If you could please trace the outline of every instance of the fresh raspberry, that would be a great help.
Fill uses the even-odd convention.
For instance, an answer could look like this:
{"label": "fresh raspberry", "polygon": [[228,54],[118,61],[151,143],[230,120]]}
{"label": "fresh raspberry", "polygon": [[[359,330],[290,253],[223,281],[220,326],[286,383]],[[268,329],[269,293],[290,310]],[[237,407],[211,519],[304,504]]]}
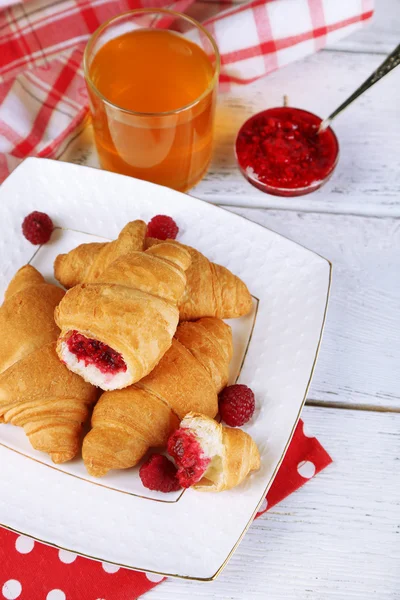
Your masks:
{"label": "fresh raspberry", "polygon": [[178,227],[174,220],[170,216],[162,215],[157,215],[151,219],[148,225],[147,230],[147,236],[156,238],[162,240],[171,239],[175,239],[179,231]]}
{"label": "fresh raspberry", "polygon": [[176,476],[177,470],[173,463],[164,455],[154,454],[140,467],[139,473],[142,483],[146,488],[166,493],[174,491],[178,491],[181,487]]}
{"label": "fresh raspberry", "polygon": [[53,228],[53,222],[47,214],[35,211],[26,216],[22,224],[22,231],[25,238],[33,244],[36,245],[44,244],[49,241]]}
{"label": "fresh raspberry", "polygon": [[253,391],[245,385],[237,384],[225,388],[219,395],[219,410],[222,420],[228,425],[234,427],[241,426],[248,422],[253,415],[255,408],[255,400]]}

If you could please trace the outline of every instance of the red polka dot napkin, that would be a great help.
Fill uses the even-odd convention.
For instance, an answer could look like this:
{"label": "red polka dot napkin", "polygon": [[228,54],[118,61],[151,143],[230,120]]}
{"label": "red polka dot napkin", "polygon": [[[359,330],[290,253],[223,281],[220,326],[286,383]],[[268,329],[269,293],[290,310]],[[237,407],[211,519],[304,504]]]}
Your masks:
{"label": "red polka dot napkin", "polygon": [[[162,581],[163,577],[149,573],[141,573],[124,569],[108,563],[99,563],[66,551],[47,546],[28,538],[0,528],[0,600],[134,600]],[[288,451],[271,488],[257,515],[259,517],[273,506],[300,487],[332,462],[330,457],[315,437],[310,437],[301,420],[297,427]]]}

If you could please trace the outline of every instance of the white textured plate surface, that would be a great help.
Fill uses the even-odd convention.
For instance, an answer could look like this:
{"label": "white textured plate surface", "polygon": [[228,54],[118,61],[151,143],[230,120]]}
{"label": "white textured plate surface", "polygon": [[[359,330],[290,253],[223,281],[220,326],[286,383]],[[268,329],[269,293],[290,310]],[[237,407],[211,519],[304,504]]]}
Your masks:
{"label": "white textured plate surface", "polygon": [[[41,540],[98,559],[137,569],[200,579],[211,579],[218,573],[251,521],[280,463],[300,414],[315,362],[326,312],[331,272],[329,261],[276,234],[233,214],[174,191],[130,178],[74,165],[41,159],[27,159],[0,187],[0,259],[1,269],[0,296],[17,269],[32,258],[32,245],[22,237],[20,230],[23,217],[34,209],[49,213],[56,225],[76,231],[56,231],[50,244],[40,249],[31,262],[49,276],[53,257],[69,244],[79,243],[88,237],[83,232],[106,238],[114,238],[129,219],[141,218],[147,221],[157,213],[171,214],[179,224],[181,241],[195,246],[211,259],[228,267],[245,281],[254,297],[259,299],[257,314],[236,323],[235,340],[238,350],[234,371],[238,371],[253,323],[254,328],[239,379],[253,388],[257,400],[257,410],[252,420],[245,428],[257,442],[262,458],[262,468],[237,489],[219,494],[201,494],[189,490],[176,502],[161,502],[135,496],[134,475],[111,476],[109,488],[105,477],[97,486],[82,472],[83,479],[72,477],[64,471],[80,468],[79,463],[63,469],[49,468],[45,456],[34,462],[24,455],[34,456],[21,431],[0,425],[0,523]],[[124,486],[133,486],[128,494],[120,493]]]}

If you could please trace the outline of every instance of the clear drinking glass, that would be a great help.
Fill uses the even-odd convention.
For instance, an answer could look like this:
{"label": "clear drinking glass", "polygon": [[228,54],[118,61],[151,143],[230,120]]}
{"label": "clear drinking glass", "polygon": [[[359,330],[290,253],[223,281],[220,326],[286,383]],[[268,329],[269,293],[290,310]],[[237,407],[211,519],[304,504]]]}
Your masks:
{"label": "clear drinking glass", "polygon": [[[173,11],[161,9],[139,9],[117,16],[104,24],[93,34],[86,47],[84,58],[84,68],[90,103],[96,145],[101,165],[104,169],[147,180],[181,191],[190,189],[205,175],[211,158],[215,105],[220,62],[218,49],[211,35],[194,19]],[[178,106],[181,98],[190,100]],[[132,110],[132,106],[140,106],[139,110]]]}

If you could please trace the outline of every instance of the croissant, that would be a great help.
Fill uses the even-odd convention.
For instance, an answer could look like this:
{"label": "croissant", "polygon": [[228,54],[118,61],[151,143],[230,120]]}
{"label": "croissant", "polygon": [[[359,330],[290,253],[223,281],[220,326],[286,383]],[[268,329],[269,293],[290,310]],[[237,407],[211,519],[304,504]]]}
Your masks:
{"label": "croissant", "polygon": [[98,396],[94,388],[72,373],[59,361],[55,348],[59,330],[54,322],[53,313],[64,294],[63,290],[54,285],[48,284],[37,270],[28,265],[17,271],[6,292],[4,304],[0,308],[0,329],[2,333],[0,337],[0,421],[23,427],[34,449],[48,453],[55,463],[62,463],[74,457],[79,452],[82,423],[89,417],[89,409]]}
{"label": "croissant", "polygon": [[186,283],[185,271],[190,263],[190,255],[184,248],[168,243],[163,243],[144,252],[131,252],[116,259],[96,279],[96,283],[79,284],[68,291],[55,311],[55,320],[61,331],[57,346],[58,355],[70,370],[80,375],[87,381],[105,390],[121,389],[140,380],[152,370],[170,346],[179,320],[177,303],[184,291]]}
{"label": "croissant", "polygon": [[61,300],[64,294],[63,290],[56,286],[46,283],[41,274],[33,266],[27,265],[19,270],[11,281],[5,294],[5,302],[0,308],[0,374],[25,356],[44,345],[57,339],[59,331],[53,319],[53,313],[55,308]]}
{"label": "croissant", "polygon": [[167,451],[174,459],[178,468],[177,475],[180,485],[185,488],[192,487],[199,491],[207,491],[218,492],[230,489],[242,483],[250,472],[260,468],[260,457],[258,449],[252,437],[240,429],[235,429],[223,426],[204,414],[189,412],[181,422],[179,427],[168,440]]}
{"label": "croissant", "polygon": [[104,393],[95,407],[92,418],[92,429],[84,439],[82,451],[83,460],[89,473],[98,477],[104,475],[111,469],[125,469],[136,465],[150,447],[160,447],[165,446],[169,436],[178,426],[180,420],[191,410],[199,411],[211,417],[215,416],[218,410],[218,392],[227,384],[229,364],[232,354],[232,336],[230,327],[220,320],[213,318],[205,318],[195,322],[180,324],[171,347],[151,373],[136,384],[124,389]]}
{"label": "croissant", "polygon": [[66,288],[68,289],[80,283],[93,283],[101,273],[105,271],[110,264],[119,257],[132,251],[142,251],[147,227],[145,222],[137,220],[127,224],[120,233],[117,239],[111,242],[82,244],[72,250],[67,254],[61,254],[56,257],[54,265],[54,271],[56,279]]}
{"label": "croissant", "polygon": [[[192,247],[180,245],[177,241],[168,240],[168,242],[185,248],[191,255],[191,264],[186,273],[187,281],[186,290],[179,303],[180,320],[194,320],[206,316],[213,316],[221,318],[235,318],[245,315],[251,310],[252,300],[246,285],[226,268],[211,262],[203,255]],[[86,283],[95,281],[101,271],[106,269],[113,260],[124,253],[134,250],[141,250],[144,243],[147,248],[164,242],[151,238],[144,239],[146,225],[141,221],[134,221],[125,227],[116,241],[103,244],[82,244],[70,252],[57,257],[55,263],[55,275],[58,281],[67,289],[80,283]],[[105,254],[108,261],[102,260]],[[132,230],[135,234],[130,237]],[[111,253],[110,248],[115,249]]]}
{"label": "croissant", "polygon": [[[223,266],[210,262],[205,256],[195,249],[175,241],[169,242],[182,247],[188,251],[191,257],[191,264],[186,273],[187,282],[185,291],[179,303],[180,320],[184,321],[195,320],[201,317],[211,316],[223,319],[236,318],[246,314],[252,309],[252,298],[244,282]],[[158,239],[146,238],[144,247],[150,247],[162,243]]]}

